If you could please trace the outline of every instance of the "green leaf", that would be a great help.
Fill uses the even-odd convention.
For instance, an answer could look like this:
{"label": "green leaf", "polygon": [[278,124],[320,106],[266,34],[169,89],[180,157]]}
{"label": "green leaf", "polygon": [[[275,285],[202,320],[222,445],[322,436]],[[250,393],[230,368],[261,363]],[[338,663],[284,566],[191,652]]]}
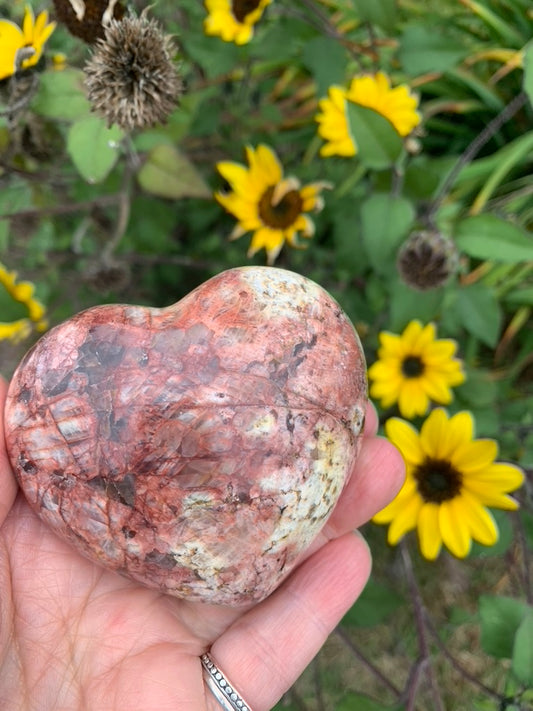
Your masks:
{"label": "green leaf", "polygon": [[400,40],[399,59],[403,69],[407,73],[414,76],[430,72],[444,72],[459,63],[468,52],[463,45],[456,42],[452,39],[436,30],[434,26],[414,24],[406,28]]}
{"label": "green leaf", "polygon": [[92,184],[103,181],[114,166],[120,154],[120,142],[124,135],[123,131],[116,126],[108,128],[103,120],[96,116],[91,115],[77,121],[70,127],[67,138],[67,150],[80,175],[88,182]]}
{"label": "green leaf", "polygon": [[344,697],[340,703],[335,706],[335,711],[400,711],[405,707],[396,705],[392,706],[386,705],[371,698],[363,694],[352,692],[348,692]]}
{"label": "green leaf", "polygon": [[481,646],[486,653],[498,658],[512,658],[515,634],[523,619],[527,610],[527,604],[513,598],[502,596],[481,595],[479,608],[481,625]]}
{"label": "green leaf", "polygon": [[526,542],[526,544],[531,551],[533,551],[533,513],[523,510],[521,510],[518,514],[521,520],[523,526]]}
{"label": "green leaf", "polygon": [[341,623],[349,627],[365,627],[377,625],[382,622],[403,604],[404,601],[397,591],[392,589],[388,586],[370,579],[362,593],[356,602],[344,617]]}
{"label": "green leaf", "polygon": [[509,292],[503,296],[503,300],[507,303],[511,304],[524,305],[533,305],[533,287],[521,287]]}
{"label": "green leaf", "polygon": [[392,286],[390,293],[390,319],[389,328],[394,332],[400,332],[413,319],[418,319],[426,323],[437,317],[441,308],[445,292],[443,289],[435,289],[422,293],[411,288],[398,279]]}
{"label": "green leaf", "polygon": [[378,193],[373,195],[362,204],[361,212],[362,228],[362,237],[369,260],[376,271],[380,273],[390,272],[391,264],[394,265],[395,252],[402,240],[411,228],[415,217],[415,211],[411,202],[401,197],[397,197],[382,193]]}
{"label": "green leaf", "polygon": [[533,42],[531,42],[525,47],[524,58],[524,66],[523,89],[526,93],[529,99],[530,104],[533,106]]}
{"label": "green leaf", "polygon": [[76,120],[90,113],[90,105],[86,97],[83,85],[84,73],[80,69],[68,68],[60,72],[54,71],[45,72],[40,76],[39,91],[31,106],[35,112],[45,117],[68,121]]}
{"label": "green leaf", "polygon": [[355,11],[360,20],[376,25],[382,28],[387,32],[392,32],[395,28],[395,24],[397,17],[397,7],[396,0],[352,0]]}
{"label": "green leaf", "polygon": [[326,95],[329,87],[333,84],[343,83],[345,74],[346,64],[346,53],[342,46],[338,41],[328,37],[317,37],[306,43],[302,51],[302,61],[304,65],[311,73],[317,85],[317,92],[318,96],[322,96]]}
{"label": "green leaf", "polygon": [[[500,510],[492,510],[492,514],[496,522],[499,533],[498,539],[494,545],[490,546],[485,546],[473,541],[470,556],[473,558],[483,559],[501,556],[510,548],[514,538],[514,532],[512,523],[508,512]],[[479,423],[476,411],[471,411],[475,417],[477,430],[479,430]],[[500,434],[497,430],[496,435]],[[486,410],[483,412],[491,412]]]}
{"label": "green leaf", "polygon": [[515,636],[512,657],[512,670],[518,680],[527,686],[533,687],[533,608],[530,607],[528,612],[519,626]]}
{"label": "green leaf", "polygon": [[357,147],[357,154],[361,162],[367,167],[379,170],[387,168],[393,165],[399,157],[403,148],[403,141],[390,121],[380,114],[372,109],[358,105],[350,101],[346,101],[347,112],[350,134]]}
{"label": "green leaf", "polygon": [[180,152],[174,146],[160,145],[153,148],[148,155],[146,160],[137,175],[138,181],[142,188],[147,192],[160,197],[171,199],[178,199],[187,197],[210,198],[211,192],[200,174],[192,163]]}
{"label": "green leaf", "polygon": [[520,228],[503,219],[490,214],[481,215],[467,218],[459,222],[456,233],[456,242],[460,250],[471,256],[481,259],[493,260],[508,263],[517,263],[525,261],[533,261],[533,238],[528,237]]}
{"label": "green leaf", "polygon": [[496,345],[500,331],[502,319],[502,314],[500,306],[492,290],[483,284],[479,283],[459,289],[457,293],[457,298],[454,304],[455,315],[459,323],[470,333],[492,348]]}

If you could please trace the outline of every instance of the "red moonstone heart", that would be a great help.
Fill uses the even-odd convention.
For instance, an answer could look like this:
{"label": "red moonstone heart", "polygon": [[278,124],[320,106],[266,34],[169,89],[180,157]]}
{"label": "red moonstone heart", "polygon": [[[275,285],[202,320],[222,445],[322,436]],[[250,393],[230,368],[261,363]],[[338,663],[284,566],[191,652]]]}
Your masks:
{"label": "red moonstone heart", "polygon": [[264,598],[276,588],[327,520],[350,474],[358,451],[366,404],[365,361],[357,334],[337,303],[321,288],[302,276],[284,270],[265,267],[245,267],[226,271],[206,282],[173,306],[161,309],[122,305],[103,305],[86,310],[48,332],[25,357],[11,381],[6,408],[7,445],[13,468],[30,504],[43,521],[86,556],[145,585],[179,597],[212,603],[236,605]]}

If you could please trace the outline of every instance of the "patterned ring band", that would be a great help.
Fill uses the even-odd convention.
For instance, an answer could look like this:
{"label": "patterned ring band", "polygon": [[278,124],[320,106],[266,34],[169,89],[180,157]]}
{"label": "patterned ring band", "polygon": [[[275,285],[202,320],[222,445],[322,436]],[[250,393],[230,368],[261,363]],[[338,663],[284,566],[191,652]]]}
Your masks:
{"label": "patterned ring band", "polygon": [[214,663],[209,655],[206,653],[201,656],[204,679],[211,692],[225,711],[252,711],[249,706],[238,694],[234,688]]}

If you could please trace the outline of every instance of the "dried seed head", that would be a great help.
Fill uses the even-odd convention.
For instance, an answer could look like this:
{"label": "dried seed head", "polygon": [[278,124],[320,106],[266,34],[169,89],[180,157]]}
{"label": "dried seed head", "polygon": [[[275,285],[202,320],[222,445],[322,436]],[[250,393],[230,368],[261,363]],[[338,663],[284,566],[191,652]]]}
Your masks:
{"label": "dried seed head", "polygon": [[425,230],[412,233],[400,249],[397,261],[397,267],[401,277],[405,283],[415,289],[423,291],[441,286],[447,281],[457,268],[458,258],[456,247],[452,241],[435,230]]}
{"label": "dried seed head", "polygon": [[172,40],[155,20],[148,19],[144,13],[139,17],[125,17],[122,21],[112,20],[105,29],[105,38],[98,40],[92,56],[85,65],[85,83],[93,110],[106,119],[109,126],[115,124],[126,130],[148,127],[165,121],[176,105],[182,90],[182,83],[172,58],[175,50]]}
{"label": "dried seed head", "polygon": [[74,0],[53,0],[57,20],[65,25],[71,34],[82,39],[89,44],[93,44],[98,39],[104,37],[104,26],[106,18],[120,20],[124,16],[125,8],[120,2],[109,0],[86,0],[80,3]]}

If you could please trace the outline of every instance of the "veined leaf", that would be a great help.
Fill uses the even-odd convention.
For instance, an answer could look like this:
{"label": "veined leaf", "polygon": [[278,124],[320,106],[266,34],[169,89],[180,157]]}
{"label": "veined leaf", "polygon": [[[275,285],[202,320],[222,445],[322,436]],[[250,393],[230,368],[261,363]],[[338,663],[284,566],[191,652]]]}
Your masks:
{"label": "veined leaf", "polygon": [[350,133],[357,147],[357,154],[361,162],[368,167],[379,170],[387,168],[393,165],[399,157],[403,148],[403,141],[390,121],[380,114],[372,109],[355,104],[347,100],[346,105]]}
{"label": "veined leaf", "polygon": [[104,120],[94,115],[90,115],[75,122],[69,129],[67,140],[67,150],[80,175],[89,183],[98,183],[105,179],[115,164],[119,156],[120,142],[125,134],[118,126],[107,127]]}
{"label": "veined leaf", "polygon": [[158,145],[151,150],[145,162],[139,171],[137,177],[139,183],[146,192],[168,199],[178,199],[187,197],[210,198],[211,192],[200,174],[189,160],[173,146],[163,145]]}
{"label": "veined leaf", "polygon": [[473,257],[481,259],[493,260],[508,263],[517,263],[525,261],[533,261],[533,238],[528,237],[520,228],[498,217],[488,214],[466,218],[459,223],[456,234],[456,242],[460,250]]}

